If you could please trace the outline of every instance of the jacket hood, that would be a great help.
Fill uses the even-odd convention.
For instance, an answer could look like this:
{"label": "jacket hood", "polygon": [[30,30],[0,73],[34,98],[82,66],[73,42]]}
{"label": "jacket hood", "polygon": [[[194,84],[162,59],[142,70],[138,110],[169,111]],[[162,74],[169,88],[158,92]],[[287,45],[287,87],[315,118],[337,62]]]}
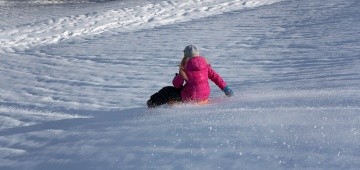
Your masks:
{"label": "jacket hood", "polygon": [[207,61],[203,57],[199,56],[196,56],[191,58],[187,61],[186,66],[186,70],[193,71],[198,71],[206,69],[208,64],[207,65]]}

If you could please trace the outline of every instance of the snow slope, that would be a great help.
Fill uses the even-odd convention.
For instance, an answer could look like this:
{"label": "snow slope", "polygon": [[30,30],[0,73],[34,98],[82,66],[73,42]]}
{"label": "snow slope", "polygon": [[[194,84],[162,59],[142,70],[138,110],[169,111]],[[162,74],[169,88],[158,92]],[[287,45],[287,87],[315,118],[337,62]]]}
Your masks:
{"label": "snow slope", "polygon": [[269,0],[255,1],[237,0],[229,1],[219,0],[215,1],[207,0],[199,1],[162,1],[158,3],[152,3],[131,7],[101,11],[93,11],[90,13],[74,15],[56,18],[51,18],[46,20],[23,24],[12,28],[8,28],[2,31],[0,35],[2,38],[0,42],[2,51],[10,51],[23,50],[39,45],[56,43],[65,39],[69,39],[80,36],[85,36],[103,33],[103,32],[118,28],[117,31],[132,31],[142,29],[151,28],[157,26],[166,25],[177,22],[181,22],[209,16],[219,14],[230,11],[272,3],[279,0]]}
{"label": "snow slope", "polygon": [[[33,1],[22,2],[0,1],[0,73],[0,169],[290,169],[360,169],[360,162],[360,91],[360,34],[360,19],[358,15],[360,4],[357,0],[331,0],[324,2],[314,2],[310,0],[259,0],[209,1],[205,0],[183,1],[89,1],[78,3],[59,1]],[[235,97],[228,98],[212,83],[212,104],[204,106],[183,105],[147,110],[144,103],[150,95],[166,85],[170,85],[183,49],[187,44],[195,44],[235,92]]]}

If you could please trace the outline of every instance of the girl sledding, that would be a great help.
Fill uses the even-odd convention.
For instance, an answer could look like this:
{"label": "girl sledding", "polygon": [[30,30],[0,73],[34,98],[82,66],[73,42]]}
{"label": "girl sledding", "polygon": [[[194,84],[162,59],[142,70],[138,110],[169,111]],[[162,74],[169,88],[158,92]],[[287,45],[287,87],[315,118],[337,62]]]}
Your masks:
{"label": "girl sledding", "polygon": [[163,88],[151,96],[146,105],[150,108],[160,106],[164,104],[169,104],[182,102],[187,103],[206,104],[209,100],[210,90],[209,79],[215,83],[225,94],[225,95],[229,97],[233,96],[233,91],[228,87],[226,83],[220,75],[213,69],[211,67],[203,56],[201,56],[198,49],[193,45],[187,45],[184,50],[184,56],[179,66],[179,72],[175,74],[172,82],[174,86],[168,86]]}

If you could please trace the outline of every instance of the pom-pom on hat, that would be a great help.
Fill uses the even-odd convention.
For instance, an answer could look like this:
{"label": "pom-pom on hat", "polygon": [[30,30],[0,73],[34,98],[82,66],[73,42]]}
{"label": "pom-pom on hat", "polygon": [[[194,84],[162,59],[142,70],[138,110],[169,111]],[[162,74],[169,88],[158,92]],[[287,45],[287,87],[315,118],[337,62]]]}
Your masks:
{"label": "pom-pom on hat", "polygon": [[193,45],[190,45],[186,46],[183,52],[184,52],[184,56],[188,58],[189,58],[199,55],[199,50]]}

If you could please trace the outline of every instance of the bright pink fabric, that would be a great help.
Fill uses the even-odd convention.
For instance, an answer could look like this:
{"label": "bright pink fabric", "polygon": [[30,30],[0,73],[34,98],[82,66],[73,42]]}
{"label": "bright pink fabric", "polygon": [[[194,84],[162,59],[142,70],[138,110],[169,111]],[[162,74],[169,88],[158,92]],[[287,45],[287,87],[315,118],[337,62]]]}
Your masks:
{"label": "bright pink fabric", "polygon": [[[186,81],[179,75],[176,75],[173,80],[173,85],[178,88],[182,87],[181,96],[183,101],[199,101],[208,100],[210,93],[210,87],[208,79],[212,80],[220,89],[225,89],[226,84],[220,75],[213,70],[207,62],[204,57],[198,56],[189,59],[186,64],[185,72],[189,81]],[[184,82],[185,81],[185,85],[183,86]]]}

